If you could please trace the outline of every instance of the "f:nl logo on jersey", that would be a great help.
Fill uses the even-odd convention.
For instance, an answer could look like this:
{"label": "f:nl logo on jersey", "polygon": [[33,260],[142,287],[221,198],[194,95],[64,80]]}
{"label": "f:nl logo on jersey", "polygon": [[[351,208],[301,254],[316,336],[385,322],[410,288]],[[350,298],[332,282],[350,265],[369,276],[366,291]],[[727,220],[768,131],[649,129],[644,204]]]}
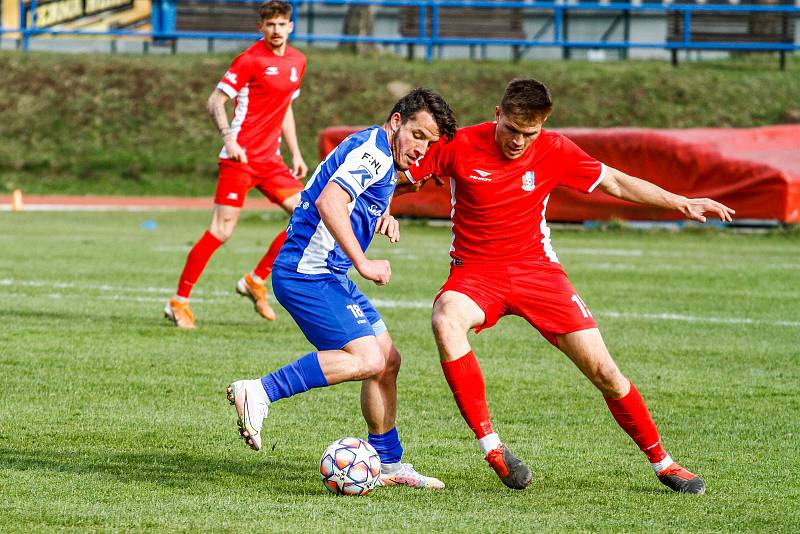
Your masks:
{"label": "f:nl logo on jersey", "polygon": [[522,175],[522,184],[521,186],[524,191],[532,191],[535,187],[535,177],[533,171],[528,171]]}

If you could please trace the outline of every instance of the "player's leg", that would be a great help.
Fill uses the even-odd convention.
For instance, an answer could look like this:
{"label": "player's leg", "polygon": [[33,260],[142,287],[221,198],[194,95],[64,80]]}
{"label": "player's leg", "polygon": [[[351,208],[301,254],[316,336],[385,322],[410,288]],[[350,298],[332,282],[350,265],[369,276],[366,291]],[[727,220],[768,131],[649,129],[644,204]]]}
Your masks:
{"label": "player's leg", "polygon": [[384,325],[384,330],[378,334],[376,338],[385,363],[383,372],[367,379],[362,382],[360,398],[362,413],[367,424],[369,434],[383,434],[395,428],[397,407],[397,388],[396,383],[401,361],[401,356]]}
{"label": "player's leg", "polygon": [[405,485],[416,488],[443,489],[445,484],[438,479],[421,474],[414,469],[413,465],[401,462],[404,451],[396,425],[397,399],[397,378],[400,367],[401,357],[381,319],[372,326],[376,330],[377,340],[385,361],[384,371],[363,381],[361,389],[361,404],[362,412],[368,427],[368,441],[377,451],[381,459],[381,475],[378,483],[383,486]]}
{"label": "player's leg", "polygon": [[241,435],[252,449],[259,450],[261,446],[261,428],[271,403],[312,389],[336,384],[344,381],[361,380],[380,374],[384,370],[385,360],[372,327],[340,279],[333,275],[307,276],[284,269],[280,269],[274,274],[273,285],[277,299],[292,316],[307,338],[318,350],[305,355],[258,379],[235,381],[227,390],[228,398],[236,409]]}
{"label": "player's leg", "polygon": [[432,325],[444,374],[461,414],[473,432],[486,459],[506,486],[515,489],[523,489],[529,485],[532,477],[530,469],[504,445],[492,427],[486,396],[485,383],[480,366],[468,341],[467,335],[470,329],[483,325],[487,322],[486,313],[476,302],[466,295],[455,291],[444,291],[439,296],[434,305],[432,317]]}
{"label": "player's leg", "polygon": [[600,390],[614,418],[620,426],[633,440],[646,456],[660,481],[675,491],[702,494],[705,489],[703,480],[675,463],[663,448],[657,428],[638,390],[620,371],[607,349],[598,328],[592,328],[555,336],[556,346],[566,354],[589,380]]}
{"label": "player's leg", "polygon": [[210,258],[215,252],[232,234],[239,217],[240,207],[219,204],[215,204],[209,228],[190,250],[180,277],[176,294],[167,304],[164,311],[166,317],[171,320],[180,328],[195,328],[194,316],[189,306],[189,299],[191,291],[204,270]]}
{"label": "player's leg", "polygon": [[362,380],[379,374],[384,368],[384,361],[375,337],[370,335],[352,341],[339,350],[321,350],[307,354],[258,379],[235,381],[227,389],[228,400],[235,406],[239,420],[240,434],[248,445],[255,450],[261,450],[261,429],[271,404],[283,399],[317,388],[331,386],[342,382]]}
{"label": "player's leg", "polygon": [[[269,304],[265,283],[272,270],[274,262],[286,239],[286,230],[284,229],[274,238],[266,252],[252,271],[241,278],[237,283],[236,290],[240,295],[248,297],[254,304],[256,312],[268,320],[276,320],[276,314]],[[264,171],[266,178],[257,185],[257,189],[270,200],[280,206],[286,213],[291,214],[299,202],[303,184],[292,176],[290,171],[279,157],[276,161],[266,166]]]}

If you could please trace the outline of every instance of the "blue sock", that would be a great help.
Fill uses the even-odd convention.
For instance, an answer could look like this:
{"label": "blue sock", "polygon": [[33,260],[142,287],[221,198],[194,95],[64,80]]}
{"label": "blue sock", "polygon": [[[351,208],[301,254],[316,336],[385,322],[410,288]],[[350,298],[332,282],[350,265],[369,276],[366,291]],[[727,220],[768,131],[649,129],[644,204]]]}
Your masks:
{"label": "blue sock", "polygon": [[380,458],[382,463],[395,463],[401,461],[403,450],[396,427],[383,434],[368,434],[368,442],[374,447]]}
{"label": "blue sock", "polygon": [[262,383],[271,402],[275,402],[280,399],[287,398],[310,389],[328,386],[328,382],[321,369],[318,359],[318,352],[312,352],[261,378]]}

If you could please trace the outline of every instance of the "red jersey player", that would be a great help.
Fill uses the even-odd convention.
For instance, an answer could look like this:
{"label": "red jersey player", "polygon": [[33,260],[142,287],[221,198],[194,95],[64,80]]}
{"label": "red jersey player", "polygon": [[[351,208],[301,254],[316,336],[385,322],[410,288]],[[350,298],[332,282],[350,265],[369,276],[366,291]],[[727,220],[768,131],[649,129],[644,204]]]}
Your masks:
{"label": "red jersey player", "polygon": [[[208,99],[208,109],[222,137],[224,145],[219,157],[219,175],[211,226],[190,251],[180,278],[176,295],[165,305],[165,316],[181,328],[194,328],[195,320],[188,303],[190,293],[213,253],[232,235],[248,190],[255,188],[290,214],[298,202],[303,185],[299,180],[305,176],[308,170],[301,154],[296,135],[292,101],[299,95],[301,80],[306,68],[305,56],[286,43],[293,28],[291,3],[279,1],[267,1],[258,8],[260,19],[258,26],[264,37],[242,53],[235,59]],[[268,303],[264,282],[271,272],[273,262],[286,238],[285,230],[275,238],[264,256],[253,270],[238,281],[236,291],[252,300],[258,313],[268,320],[275,320],[275,314]],[[294,161],[290,171],[280,156],[281,136],[285,141]],[[234,120],[229,124],[225,103],[235,98]]]}
{"label": "red jersey player", "polygon": [[473,431],[488,462],[508,488],[523,489],[531,483],[531,472],[526,464],[514,456],[492,428],[481,369],[467,339],[469,329],[479,330],[493,326],[503,315],[522,316],[552,344],[566,354],[600,391],[615,420],[646,455],[660,481],[677,492],[704,493],[704,480],[676,464],[663,448],[658,432],[639,392],[620,371],[606,347],[588,307],[572,287],[551,246],[545,213],[550,192],[557,186],[567,186],[590,194],[596,187],[621,199],[681,211],[687,218],[705,222],[704,212],[729,222],[734,211],[712,199],[687,199],[598,162],[562,135],[541,130],[553,106],[548,89],[537,80],[514,80],[508,84],[500,106],[496,107],[496,122],[462,128],[450,143],[438,143],[406,174],[416,187],[429,176],[450,177],[453,200],[453,233],[451,274],[434,301],[432,323],[444,374],[464,419]]}

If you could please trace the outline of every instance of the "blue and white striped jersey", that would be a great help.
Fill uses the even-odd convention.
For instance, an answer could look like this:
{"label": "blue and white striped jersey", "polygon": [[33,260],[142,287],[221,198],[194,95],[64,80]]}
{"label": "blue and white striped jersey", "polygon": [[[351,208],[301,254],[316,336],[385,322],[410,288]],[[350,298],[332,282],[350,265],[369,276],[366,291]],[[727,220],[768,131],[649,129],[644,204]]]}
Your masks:
{"label": "blue and white striped jersey", "polygon": [[348,205],[352,229],[364,252],[373,238],[377,220],[387,209],[396,186],[397,177],[387,135],[381,127],[373,126],[349,136],[333,150],[317,168],[302,193],[300,201],[291,218],[287,231],[287,238],[276,260],[275,265],[304,274],[345,273],[353,264],[335,241],[323,222],[315,204],[323,189],[332,181],[341,187],[350,195],[351,201]]}

